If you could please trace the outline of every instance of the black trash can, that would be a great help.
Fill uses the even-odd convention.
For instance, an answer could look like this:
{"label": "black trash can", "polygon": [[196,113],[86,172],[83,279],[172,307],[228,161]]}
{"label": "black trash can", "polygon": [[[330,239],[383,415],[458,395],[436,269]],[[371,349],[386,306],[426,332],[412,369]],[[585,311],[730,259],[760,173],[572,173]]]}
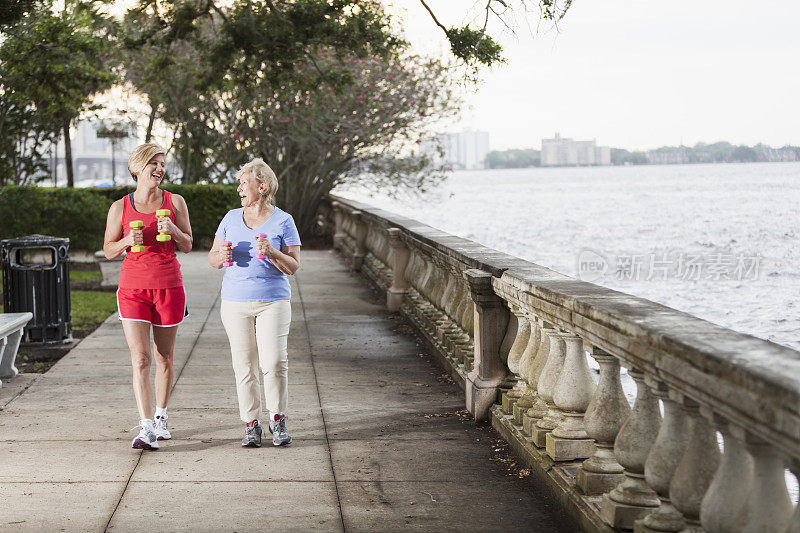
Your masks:
{"label": "black trash can", "polygon": [[22,342],[34,344],[51,344],[72,342],[69,272],[69,239],[39,235],[31,235],[23,237],[0,241],[0,259],[3,271],[3,302],[5,312],[32,312],[33,318],[24,328]]}

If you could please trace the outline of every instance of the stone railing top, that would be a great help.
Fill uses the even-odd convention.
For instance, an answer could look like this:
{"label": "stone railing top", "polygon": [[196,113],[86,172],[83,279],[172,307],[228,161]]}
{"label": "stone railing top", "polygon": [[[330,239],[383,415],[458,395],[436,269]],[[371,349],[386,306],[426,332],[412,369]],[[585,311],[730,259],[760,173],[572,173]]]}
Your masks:
{"label": "stone railing top", "polygon": [[331,199],[385,227],[399,227],[408,235],[474,268],[485,270],[495,276],[494,288],[500,295],[517,301],[554,325],[581,335],[588,342],[659,378],[676,390],[704,404],[723,417],[751,429],[796,457],[800,456],[800,352],[759,338],[733,331],[651,301],[571,278],[547,268],[451,235],[411,219],[355,201],[332,196]]}

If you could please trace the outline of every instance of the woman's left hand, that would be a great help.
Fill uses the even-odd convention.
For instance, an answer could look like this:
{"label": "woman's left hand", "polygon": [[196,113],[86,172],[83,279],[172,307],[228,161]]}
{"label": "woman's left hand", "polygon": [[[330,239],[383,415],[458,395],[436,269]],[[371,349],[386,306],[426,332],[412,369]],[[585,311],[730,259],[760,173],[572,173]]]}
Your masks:
{"label": "woman's left hand", "polygon": [[258,254],[264,255],[268,257],[272,257],[274,255],[275,249],[269,242],[268,238],[256,238],[256,250]]}
{"label": "woman's left hand", "polygon": [[161,217],[157,219],[158,221],[157,229],[159,233],[174,235],[179,231],[177,227],[170,218],[166,217]]}

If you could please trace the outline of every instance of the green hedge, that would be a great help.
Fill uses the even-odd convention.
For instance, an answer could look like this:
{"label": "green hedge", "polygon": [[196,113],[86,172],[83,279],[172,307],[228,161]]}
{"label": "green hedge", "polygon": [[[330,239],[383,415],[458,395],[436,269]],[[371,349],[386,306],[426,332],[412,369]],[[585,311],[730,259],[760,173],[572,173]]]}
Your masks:
{"label": "green hedge", "polygon": [[[91,188],[81,189],[9,186],[0,188],[0,239],[10,238],[33,234],[41,234],[69,238],[71,249],[91,251],[102,249],[108,208],[115,201],[136,189],[129,186],[111,188]],[[189,185],[167,184],[164,188],[185,197],[189,211],[195,243],[195,247],[209,247],[221,219],[226,212],[241,205],[234,185]]]}

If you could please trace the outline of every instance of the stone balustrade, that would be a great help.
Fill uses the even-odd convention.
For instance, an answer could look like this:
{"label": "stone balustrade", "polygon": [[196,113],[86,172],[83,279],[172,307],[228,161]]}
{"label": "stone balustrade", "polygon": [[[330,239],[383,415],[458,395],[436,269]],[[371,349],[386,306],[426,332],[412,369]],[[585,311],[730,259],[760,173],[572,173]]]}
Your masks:
{"label": "stone balustrade", "polygon": [[[785,473],[800,474],[800,352],[732,331],[653,302],[577,280],[551,270],[359,202],[331,196],[330,222],[336,248],[386,295],[388,309],[402,313],[426,339],[431,350],[465,390],[466,406],[478,421],[489,420],[563,506],[586,531],[633,530],[639,532],[709,531],[800,532],[800,511],[788,494]],[[638,392],[632,406],[626,401],[621,384],[623,373],[632,378]],[[600,371],[590,370],[589,358],[595,359]]]}

